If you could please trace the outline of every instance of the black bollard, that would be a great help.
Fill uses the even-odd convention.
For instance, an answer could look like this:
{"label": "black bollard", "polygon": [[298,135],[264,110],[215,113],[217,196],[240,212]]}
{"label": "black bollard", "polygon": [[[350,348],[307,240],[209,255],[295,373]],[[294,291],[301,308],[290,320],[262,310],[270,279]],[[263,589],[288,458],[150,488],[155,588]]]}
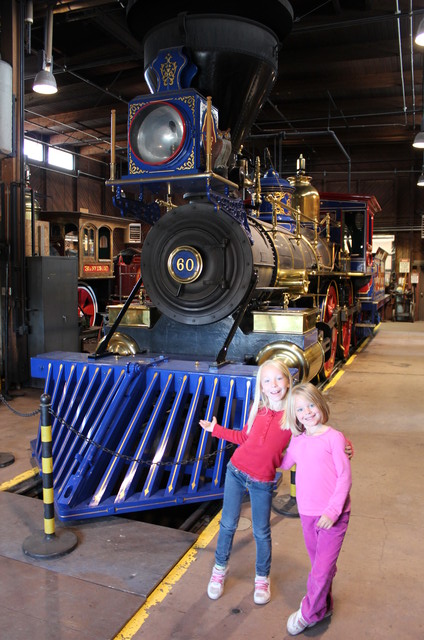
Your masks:
{"label": "black bollard", "polygon": [[15,458],[12,453],[0,452],[0,467],[4,467],[8,466],[14,462]]}
{"label": "black bollard", "polygon": [[44,512],[44,532],[39,532],[27,537],[23,544],[23,550],[26,555],[39,559],[57,558],[73,550],[77,545],[78,540],[75,534],[69,530],[55,531],[53,476],[52,441],[51,415],[50,413],[51,399],[49,395],[43,394],[40,400],[41,423],[40,427],[42,447],[42,477]]}
{"label": "black bollard", "polygon": [[290,471],[290,495],[287,499],[287,495],[279,496],[278,495],[273,499],[272,504],[272,510],[281,515],[284,515],[290,517],[299,517],[296,498],[295,473],[295,466],[293,466]]}

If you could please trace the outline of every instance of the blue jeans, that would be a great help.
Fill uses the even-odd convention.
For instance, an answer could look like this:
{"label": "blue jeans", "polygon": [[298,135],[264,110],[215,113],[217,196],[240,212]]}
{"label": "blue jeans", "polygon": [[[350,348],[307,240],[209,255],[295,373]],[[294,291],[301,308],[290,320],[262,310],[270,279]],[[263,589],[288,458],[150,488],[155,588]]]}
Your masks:
{"label": "blue jeans", "polygon": [[262,482],[254,480],[246,474],[234,467],[230,461],[227,466],[224,490],[223,506],[215,558],[216,564],[226,568],[231,553],[234,535],[237,528],[240,516],[242,502],[247,489],[250,496],[253,533],[256,545],[256,575],[266,577],[270,574],[271,560],[271,529],[270,520],[272,496],[275,482]]}

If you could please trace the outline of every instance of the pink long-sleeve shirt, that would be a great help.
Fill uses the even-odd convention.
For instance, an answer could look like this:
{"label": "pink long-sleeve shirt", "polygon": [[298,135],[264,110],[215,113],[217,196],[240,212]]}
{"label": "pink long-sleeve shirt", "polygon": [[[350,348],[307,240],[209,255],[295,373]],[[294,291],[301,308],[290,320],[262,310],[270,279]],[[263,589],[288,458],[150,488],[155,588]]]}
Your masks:
{"label": "pink long-sleeve shirt", "polygon": [[343,512],[350,512],[350,497],[349,493],[352,483],[350,462],[345,452],[345,438],[342,433],[328,426],[326,431],[319,435],[309,436],[304,433],[292,438],[281,465],[282,469],[289,469],[295,464],[296,498],[300,514],[310,516],[320,516],[324,514],[335,522]]}
{"label": "pink long-sleeve shirt", "polygon": [[276,469],[280,467],[281,457],[291,438],[291,430],[281,429],[281,422],[284,412],[261,408],[258,413],[248,434],[246,424],[242,430],[228,429],[216,424],[211,435],[239,445],[240,445],[232,455],[231,461],[234,466],[255,480],[263,482],[272,482],[275,477]]}

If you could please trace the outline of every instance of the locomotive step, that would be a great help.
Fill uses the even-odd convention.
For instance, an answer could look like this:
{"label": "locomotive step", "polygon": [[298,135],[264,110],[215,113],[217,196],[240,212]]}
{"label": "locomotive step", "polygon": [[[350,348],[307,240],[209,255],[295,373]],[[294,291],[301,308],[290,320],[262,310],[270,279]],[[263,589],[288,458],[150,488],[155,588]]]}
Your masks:
{"label": "locomotive step", "polygon": [[377,324],[369,323],[355,323],[355,327],[359,327],[374,328],[378,325]]}

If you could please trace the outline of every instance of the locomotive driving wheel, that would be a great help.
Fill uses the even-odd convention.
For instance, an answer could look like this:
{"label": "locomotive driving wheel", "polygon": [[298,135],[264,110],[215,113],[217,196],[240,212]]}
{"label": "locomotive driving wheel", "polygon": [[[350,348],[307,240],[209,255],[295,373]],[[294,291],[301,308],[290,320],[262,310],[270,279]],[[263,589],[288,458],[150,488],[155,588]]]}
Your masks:
{"label": "locomotive driving wheel", "polygon": [[322,374],[325,379],[328,379],[331,375],[333,371],[335,363],[337,350],[338,338],[337,326],[332,322],[335,311],[338,305],[338,295],[337,288],[334,282],[332,282],[327,289],[324,301],[321,310],[321,320],[330,327],[330,331],[329,336],[330,344],[329,348],[330,352],[323,366]]}
{"label": "locomotive driving wheel", "polygon": [[79,319],[83,319],[88,326],[88,328],[93,326],[95,324],[98,311],[98,305],[96,296],[92,288],[88,285],[84,283],[80,283],[78,286],[78,313]]}

